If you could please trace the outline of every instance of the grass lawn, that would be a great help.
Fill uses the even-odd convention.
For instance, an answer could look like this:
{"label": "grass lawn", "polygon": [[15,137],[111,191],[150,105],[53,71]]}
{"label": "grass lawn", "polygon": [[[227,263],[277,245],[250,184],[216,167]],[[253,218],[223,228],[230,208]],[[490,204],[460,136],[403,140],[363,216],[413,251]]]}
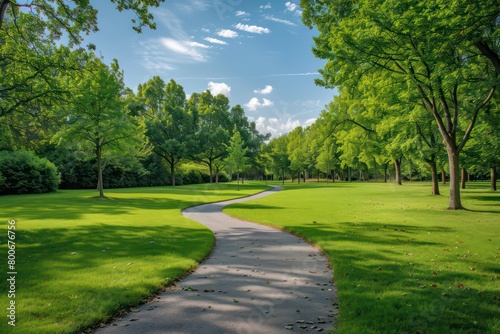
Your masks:
{"label": "grass lawn", "polygon": [[441,185],[441,191],[446,196],[432,196],[430,183],[407,183],[402,186],[379,183],[346,183],[322,184],[286,184],[286,190],[269,197],[250,202],[232,205],[225,212],[245,219],[279,227],[304,237],[323,249],[333,265],[335,283],[338,290],[339,314],[337,325],[340,333],[500,333],[500,193],[490,192],[487,184],[469,183],[463,193],[463,204],[470,211],[448,211],[448,188]]}
{"label": "grass lawn", "polygon": [[[99,199],[95,190],[73,190],[41,195],[5,196],[0,197],[0,217],[2,229],[0,236],[0,304],[1,314],[0,333],[74,333],[83,328],[97,324],[123,308],[136,305],[149,295],[168,285],[197,265],[211,249],[214,239],[211,231],[199,224],[184,218],[179,209],[201,203],[210,202],[252,194],[266,189],[265,185],[243,185],[238,192],[235,184],[121,189],[105,191],[108,199]],[[16,317],[15,328],[8,325],[7,310],[9,303],[7,277],[7,228],[9,220],[16,220],[16,289],[15,293]]]}

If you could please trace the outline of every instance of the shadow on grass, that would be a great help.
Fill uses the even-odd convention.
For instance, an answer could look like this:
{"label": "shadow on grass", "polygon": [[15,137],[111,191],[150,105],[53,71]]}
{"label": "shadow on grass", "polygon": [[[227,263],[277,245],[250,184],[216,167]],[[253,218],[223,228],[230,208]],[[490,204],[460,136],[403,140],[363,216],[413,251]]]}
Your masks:
{"label": "shadow on grass", "polygon": [[[21,327],[28,331],[27,326],[33,326],[33,322],[25,325],[22,319],[33,319],[41,325],[49,325],[59,315],[61,322],[70,321],[79,325],[75,330],[93,325],[114,314],[127,305],[135,305],[148,296],[165,286],[173,283],[173,278],[181,276],[194,265],[193,259],[200,262],[212,246],[213,236],[209,230],[174,226],[150,226],[145,222],[138,219],[137,226],[126,226],[102,224],[64,228],[47,228],[24,231],[18,234],[16,241],[18,245],[16,269],[19,273],[16,289],[20,294],[18,300],[20,305],[18,313]],[[7,296],[7,285],[3,284],[0,288],[0,295]],[[36,296],[36,300],[29,300],[32,296]],[[37,332],[35,327],[31,329],[33,333]]]}
{"label": "shadow on grass", "polygon": [[[500,291],[492,289],[493,285],[484,286],[484,279],[500,280],[498,265],[485,263],[479,264],[472,258],[466,258],[443,252],[444,243],[423,240],[428,229],[423,230],[407,225],[386,225],[379,223],[360,223],[343,222],[332,226],[317,223],[306,226],[288,226],[284,229],[303,236],[323,248],[333,265],[335,282],[337,286],[340,311],[339,323],[346,322],[350,332],[371,333],[393,332],[396,324],[399,333],[489,333],[499,325],[498,316],[500,309]],[[419,258],[419,249],[433,247],[443,253],[437,257],[426,259]],[[449,233],[451,237],[455,231],[446,227],[434,227],[430,232]],[[469,269],[480,265],[477,271]]]}

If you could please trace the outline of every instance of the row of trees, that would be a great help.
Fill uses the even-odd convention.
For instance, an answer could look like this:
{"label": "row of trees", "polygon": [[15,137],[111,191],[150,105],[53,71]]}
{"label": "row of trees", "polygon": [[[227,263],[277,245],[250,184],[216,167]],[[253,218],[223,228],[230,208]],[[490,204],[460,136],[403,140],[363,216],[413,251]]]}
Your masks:
{"label": "row of trees", "polygon": [[[349,136],[353,142],[362,137],[367,139],[357,159],[367,164],[370,159],[382,164],[389,158],[398,163],[398,159],[414,149],[415,155],[427,162],[435,175],[436,165],[439,161],[440,150],[446,150],[450,177],[450,196],[449,209],[463,209],[460,194],[460,167],[476,166],[476,161],[491,167],[494,174],[498,163],[498,91],[500,68],[500,9],[496,0],[473,1],[457,0],[443,2],[434,0],[376,1],[369,0],[343,1],[301,0],[304,24],[319,30],[313,51],[317,57],[328,61],[321,71],[323,78],[316,83],[329,88],[338,87],[340,95],[323,118],[330,118],[330,130],[340,137]],[[347,124],[356,126],[353,131],[336,128]],[[344,146],[342,150],[344,155],[353,150]],[[465,152],[467,142],[473,142],[469,151]],[[341,145],[350,145],[341,140]]]}
{"label": "row of trees", "polygon": [[64,175],[70,169],[76,169],[80,166],[67,167],[77,158],[83,163],[92,159],[96,163],[97,183],[100,196],[104,196],[103,170],[110,165],[124,169],[137,171],[136,175],[151,173],[144,162],[158,156],[169,168],[171,185],[176,185],[176,168],[180,162],[192,161],[207,165],[210,175],[209,182],[216,181],[220,172],[228,165],[232,171],[239,172],[247,162],[237,157],[242,151],[249,165],[256,165],[256,158],[261,145],[269,137],[259,133],[254,124],[248,121],[241,106],[231,106],[227,97],[223,95],[214,96],[208,91],[192,94],[188,100],[182,86],[172,80],[167,84],[159,77],[155,77],[138,87],[136,92],[124,86],[123,73],[115,59],[108,67],[90,50],[57,45],[49,39],[39,38],[38,34],[47,33],[47,27],[38,16],[14,10],[12,18],[4,20],[0,30],[2,71],[0,78],[1,95],[0,106],[0,149],[12,151],[25,150],[33,151],[54,161]]}

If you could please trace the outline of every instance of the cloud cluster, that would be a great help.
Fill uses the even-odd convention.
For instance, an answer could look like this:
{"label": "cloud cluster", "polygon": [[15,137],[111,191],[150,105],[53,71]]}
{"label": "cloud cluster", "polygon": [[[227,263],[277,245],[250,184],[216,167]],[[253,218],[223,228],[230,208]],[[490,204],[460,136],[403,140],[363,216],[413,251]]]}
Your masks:
{"label": "cloud cluster", "polygon": [[249,102],[244,105],[251,111],[255,111],[260,108],[273,106],[274,104],[273,102],[265,98],[262,99],[262,103],[258,98],[254,97],[249,101]]}
{"label": "cloud cluster", "polygon": [[231,91],[231,87],[225,83],[217,83],[210,81],[207,88],[212,94],[212,95],[216,96],[220,94],[222,94],[226,96],[227,97],[229,97]]}
{"label": "cloud cluster", "polygon": [[288,10],[294,12],[297,7],[298,6],[294,3],[290,2],[286,2],[285,5],[287,9]]}
{"label": "cloud cluster", "polygon": [[266,85],[265,88],[261,89],[258,89],[254,90],[254,93],[265,95],[269,94],[273,91],[273,87],[270,85]]}
{"label": "cloud cluster", "polygon": [[302,11],[298,9],[298,5],[289,1],[285,3],[286,10],[293,12],[297,15],[302,15]]}
{"label": "cloud cluster", "polygon": [[226,45],[229,44],[221,40],[210,37],[206,37],[205,39],[204,37],[204,40],[214,44]]}
{"label": "cloud cluster", "polygon": [[228,29],[222,29],[217,32],[217,34],[218,36],[226,38],[234,38],[238,37],[238,33],[232,30]]}
{"label": "cloud cluster", "polygon": [[292,26],[296,26],[298,25],[288,20],[277,18],[272,15],[266,15],[263,17],[267,20]]}
{"label": "cloud cluster", "polygon": [[281,120],[277,118],[267,118],[262,116],[255,119],[256,129],[263,134],[271,133],[272,137],[277,137],[281,135],[285,134],[291,131],[297,127],[302,125],[299,120],[289,118],[285,120]]}
{"label": "cloud cluster", "polygon": [[254,25],[248,25],[240,23],[239,23],[235,25],[235,29],[236,28],[243,31],[258,34],[267,34],[271,32],[270,29],[267,28]]}

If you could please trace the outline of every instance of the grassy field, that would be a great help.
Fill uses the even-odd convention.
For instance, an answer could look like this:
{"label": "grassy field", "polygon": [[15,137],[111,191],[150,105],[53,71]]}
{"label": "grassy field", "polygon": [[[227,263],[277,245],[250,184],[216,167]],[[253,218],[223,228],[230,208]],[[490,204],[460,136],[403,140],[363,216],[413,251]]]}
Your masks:
{"label": "grassy field", "polygon": [[[208,254],[213,244],[213,233],[203,226],[186,219],[181,214],[180,209],[197,204],[244,196],[258,192],[266,188],[262,185],[244,185],[238,192],[235,185],[199,185],[195,186],[122,189],[105,191],[108,199],[95,198],[96,191],[60,191],[56,193],[40,195],[0,196],[0,217],[2,229],[0,236],[0,280],[0,307],[1,311],[0,333],[74,333],[83,328],[97,324],[123,308],[136,305],[149,295],[168,285],[191,269]],[[8,325],[9,303],[7,278],[7,228],[9,220],[15,220],[16,269],[15,296],[16,316],[15,328]]]}
{"label": "grassy field", "polygon": [[[447,211],[448,196],[431,196],[430,183],[407,183],[402,186],[378,183],[346,183],[322,184],[312,183],[286,186],[286,190],[260,200],[233,205],[224,212],[245,219],[279,227],[304,237],[323,249],[333,265],[335,283],[338,290],[339,314],[337,325],[340,333],[500,333],[500,193],[488,191],[488,185],[469,183],[463,193],[463,203],[469,211]],[[448,189],[442,186],[441,192],[447,195]]]}

